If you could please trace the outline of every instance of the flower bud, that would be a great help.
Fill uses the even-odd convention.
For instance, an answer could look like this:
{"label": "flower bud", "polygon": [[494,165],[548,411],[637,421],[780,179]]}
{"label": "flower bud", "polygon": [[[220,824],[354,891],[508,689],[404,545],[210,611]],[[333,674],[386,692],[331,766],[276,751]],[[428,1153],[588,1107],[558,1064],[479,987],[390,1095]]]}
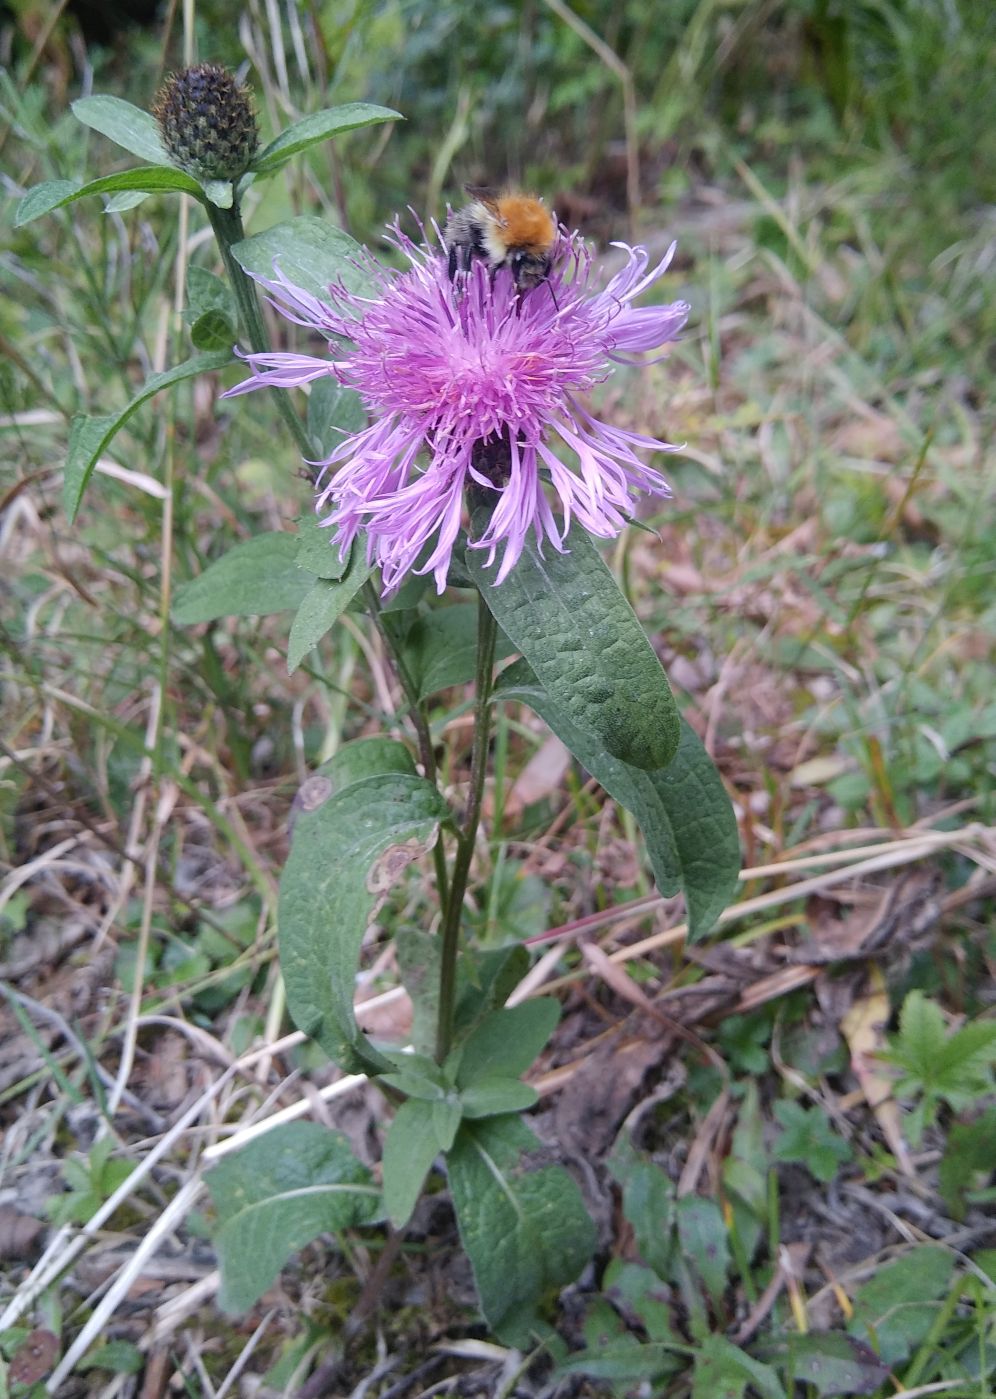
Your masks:
{"label": "flower bud", "polygon": [[258,147],[258,130],[249,88],[239,85],[227,70],[216,64],[200,64],[170,76],[159,91],[152,109],[166,149],[177,164],[202,179],[236,180],[246,171]]}

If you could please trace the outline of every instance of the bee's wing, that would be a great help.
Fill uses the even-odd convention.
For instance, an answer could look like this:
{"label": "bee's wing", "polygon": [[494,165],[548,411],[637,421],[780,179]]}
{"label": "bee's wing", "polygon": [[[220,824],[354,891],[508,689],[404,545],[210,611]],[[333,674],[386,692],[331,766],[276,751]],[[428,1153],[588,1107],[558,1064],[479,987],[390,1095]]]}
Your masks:
{"label": "bee's wing", "polygon": [[497,207],[501,192],[493,187],[478,186],[465,183],[464,188],[467,194],[472,198],[479,201],[493,213],[497,214]]}

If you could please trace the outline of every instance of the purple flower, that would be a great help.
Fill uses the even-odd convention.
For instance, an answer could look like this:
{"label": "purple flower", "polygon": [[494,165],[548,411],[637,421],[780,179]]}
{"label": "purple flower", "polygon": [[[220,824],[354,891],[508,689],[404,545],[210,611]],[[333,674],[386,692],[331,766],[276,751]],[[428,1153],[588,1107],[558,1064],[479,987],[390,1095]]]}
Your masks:
{"label": "purple flower", "polygon": [[592,259],[577,234],[563,238],[550,277],[522,295],[505,269],[492,276],[480,261],[451,282],[445,256],[432,247],[415,245],[396,229],[394,238],[411,265],[401,272],[371,265],[376,293],[369,300],[334,284],[324,302],[290,283],[279,270],[262,284],[283,316],[326,337],[333,359],[290,353],[246,354],[254,373],[228,395],[268,386],[290,388],[330,374],[360,393],[372,425],[344,439],[323,463],[317,506],[344,554],[363,530],[369,559],[381,567],[385,593],[395,589],[409,570],[432,572],[442,593],[461,522],[465,486],[472,481],[496,496],[490,522],[472,547],[488,550],[488,565],[502,549],[495,582],[502,582],[519,558],[529,531],[561,552],[572,518],[599,538],[615,537],[632,514],[635,493],[671,494],[663,477],[636,457],[635,450],[674,451],[670,444],[601,422],[585,406],[585,396],[611,372],[611,362],[637,363],[678,336],[690,309],[682,302],[636,309],[630,303],[664,275],[675,247],[650,272],[646,250],[621,244],[627,263],[601,291],[591,291]]}

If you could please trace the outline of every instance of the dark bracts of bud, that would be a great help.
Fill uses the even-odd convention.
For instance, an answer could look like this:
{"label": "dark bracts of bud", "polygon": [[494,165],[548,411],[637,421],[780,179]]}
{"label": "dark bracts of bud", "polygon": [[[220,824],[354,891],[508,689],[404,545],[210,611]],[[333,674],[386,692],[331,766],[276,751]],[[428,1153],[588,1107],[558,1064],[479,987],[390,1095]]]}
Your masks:
{"label": "dark bracts of bud", "polygon": [[227,70],[215,64],[200,64],[170,76],[157,94],[152,111],[158,123],[165,147],[175,162],[200,178],[236,181],[246,170],[258,149],[258,130],[249,89],[238,84]]}

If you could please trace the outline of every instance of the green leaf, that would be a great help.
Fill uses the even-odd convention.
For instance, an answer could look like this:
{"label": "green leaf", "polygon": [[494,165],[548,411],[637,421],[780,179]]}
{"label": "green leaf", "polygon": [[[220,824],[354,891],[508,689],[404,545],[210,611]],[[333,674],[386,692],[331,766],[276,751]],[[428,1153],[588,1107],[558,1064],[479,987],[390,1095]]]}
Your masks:
{"label": "green leaf", "polygon": [[349,566],[352,555],[357,552],[363,553],[362,542],[358,541],[343,559],[338,548],[334,546],[330,529],[321,527],[315,515],[306,515],[298,518],[297,553],[296,560],[300,568],[318,578],[336,580],[341,579]]}
{"label": "green leaf", "polygon": [[709,931],[738,888],[740,846],[735,814],[719,774],[694,730],[681,718],[678,750],[668,767],[648,773],[606,753],[599,743],[574,724],[563,707],[555,703],[524,660],[506,669],[496,685],[495,698],[521,700],[535,711],[613,798],[632,812],[642,830],[659,892],[668,898],[682,888],[688,909],[689,943],[697,941]]}
{"label": "green leaf", "polygon": [[493,1010],[502,1006],[529,970],[529,953],[520,945],[511,945],[483,952],[468,948],[462,953],[457,971],[457,1001],[454,1021],[457,1035],[460,1040]]}
{"label": "green leaf", "polygon": [[785,1392],[774,1370],[756,1360],[720,1334],[710,1334],[702,1342],[696,1355],[691,1399],[742,1399],[750,1386],[763,1399],[785,1399]]}
{"label": "green leaf", "polygon": [[250,167],[255,174],[267,174],[276,170],[294,155],[315,144],[347,131],[395,120],[403,120],[400,114],[390,109],[366,103],[354,102],[320,111],[294,122],[286,128],[255,157]]}
{"label": "green leaf", "polygon": [[313,579],[296,566],[296,537],[282,530],[257,535],[234,546],[196,577],[181,585],[176,591],[172,614],[175,622],[184,626],[230,616],[261,616],[298,607],[313,584]]}
{"label": "green leaf", "polygon": [[596,1241],[595,1230],[575,1181],[563,1168],[555,1166],[529,1171],[522,1156],[538,1147],[536,1138],[518,1117],[510,1116],[463,1124],[448,1162],[450,1185],[462,1243],[471,1262],[485,1319],[491,1330],[507,1344],[522,1348],[529,1345],[538,1307],[545,1295],[575,1280],[592,1255]]}
{"label": "green leaf", "polygon": [[321,774],[329,777],[334,791],[338,792],[355,782],[374,776],[392,773],[416,775],[415,764],[409,751],[401,742],[381,736],[352,740],[344,745],[318,770]]}
{"label": "green leaf", "polygon": [[939,1190],[954,1220],[962,1221],[966,1212],[966,1193],[979,1173],[990,1175],[996,1158],[996,1108],[990,1108],[974,1121],[966,1124],[956,1122],[951,1127],[939,1171]]}
{"label": "green leaf", "polygon": [[345,233],[316,216],[303,215],[286,222],[280,223],[233,245],[232,253],[248,275],[273,280],[275,262],[291,282],[319,298],[327,298],[330,283],[341,281],[349,290],[358,293],[369,293],[370,277],[358,262],[364,256],[361,247]]}
{"label": "green leaf", "polygon": [[782,1126],[783,1130],[775,1146],[774,1155],[777,1160],[802,1163],[820,1181],[828,1182],[833,1179],[842,1165],[852,1158],[850,1145],[833,1130],[825,1114],[819,1107],[805,1108],[797,1103],[781,1100],[774,1104],[774,1114]]}
{"label": "green leaf", "polygon": [[141,1350],[131,1342],[121,1339],[109,1341],[88,1352],[77,1364],[77,1369],[84,1373],[96,1369],[102,1369],[117,1374],[138,1374],[145,1364],[145,1358]]}
{"label": "green leaf", "polygon": [[926,1337],[941,1304],[939,1300],[949,1286],[954,1266],[954,1255],[944,1247],[920,1244],[898,1259],[879,1268],[871,1279],[859,1287],[854,1298],[854,1311],[847,1330],[870,1343],[890,1368],[903,1361]]}
{"label": "green leaf", "polygon": [[241,1150],[223,1159],[205,1178],[218,1217],[213,1236],[219,1254],[222,1276],[219,1303],[228,1314],[244,1312],[268,1289],[290,1256],[322,1233],[339,1231],[371,1220],[379,1209],[379,1194],[367,1169],[355,1158],[345,1137],[313,1123],[297,1123],[275,1128]]}
{"label": "green leaf", "polygon": [[496,1010],[480,1023],[463,1045],[454,1052],[455,1082],[462,1089],[483,1079],[516,1078],[530,1067],[554,1030],[560,1015],[560,1003],[551,997],[528,1000],[515,1007]]}
{"label": "green leaf", "polygon": [[[330,375],[312,382],[307,404],[307,430],[315,446],[314,457],[319,461],[328,457],[347,435],[355,435],[367,426],[367,414],[359,395],[355,390],[345,387]],[[324,537],[328,542],[329,530],[322,530]]]}
{"label": "green leaf", "polygon": [[549,545],[546,558],[530,536],[517,564],[501,585],[494,586],[495,567],[486,568],[484,551],[468,548],[465,561],[484,599],[506,634],[529,662],[537,678],[556,705],[581,732],[599,741],[612,755],[646,771],[666,767],[677,751],[680,735],[678,711],[663,670],[641,626],[591,540],[577,524],[569,531],[565,553],[559,555]]}
{"label": "green leaf", "polygon": [[431,1107],[433,1124],[440,1150],[447,1153],[451,1150],[461,1123],[463,1115],[460,1102],[450,1096],[434,1102]]}
{"label": "green leaf", "polygon": [[472,1085],[463,1090],[460,1096],[464,1116],[471,1120],[523,1111],[535,1105],[539,1096],[533,1087],[516,1078],[495,1077],[476,1080]]}
{"label": "green leaf", "polygon": [[413,1010],[412,1043],[417,1052],[429,1052],[434,1046],[439,1004],[440,962],[440,938],[421,929],[402,928],[395,934],[395,948],[401,980],[411,999]]}
{"label": "green leaf", "polygon": [[73,182],[61,181],[47,182],[35,187],[20,201],[15,218],[15,226],[20,227],[43,215],[93,195],[121,192],[141,192],[147,194],[178,191],[200,197],[202,193],[200,185],[188,175],[171,167],[158,165],[133,168],[79,185]]}
{"label": "green leaf", "polygon": [[288,646],[287,666],[288,674],[293,674],[303,659],[325,636],[373,572],[373,566],[367,563],[361,551],[353,549],[346,572],[340,580],[315,579],[310,590],[302,601],[292,624]]}
{"label": "green leaf", "polygon": [[187,275],[188,302],[183,314],[185,321],[191,326],[191,338],[196,348],[203,350],[231,349],[237,340],[237,310],[230,289],[221,279],[206,269],[195,265],[189,268]]}
{"label": "green leaf", "polygon": [[157,122],[151,114],[121,99],[106,95],[95,95],[74,100],[71,108],[74,115],[82,124],[98,132],[139,158],[153,165],[171,166],[171,159],[162,142]]}
{"label": "green leaf", "polygon": [[[467,683],[474,679],[476,672],[478,611],[476,603],[461,603],[435,609],[417,618],[405,637],[403,651],[420,698],[424,699],[446,688]],[[496,659],[501,660],[514,653],[516,648],[499,629],[496,645]]]}
{"label": "green leaf", "polygon": [[838,1332],[803,1334],[793,1333],[767,1340],[757,1348],[759,1359],[776,1362],[782,1369],[790,1370],[797,1384],[811,1384],[822,1399],[832,1396],[856,1396],[873,1394],[888,1378],[888,1368],[864,1342]]}
{"label": "green leaf", "polygon": [[392,1224],[397,1229],[401,1229],[408,1223],[429,1171],[441,1150],[433,1120],[432,1104],[413,1099],[400,1105],[389,1127],[383,1148],[382,1167],[385,1206]]}
{"label": "green leaf", "polygon": [[424,778],[388,773],[352,783],[315,810],[302,815],[297,822],[289,856],[280,881],[279,905],[280,955],[290,1013],[301,1030],[315,1038],[329,1054],[347,1070],[383,1070],[389,1066],[383,1056],[373,1051],[357,1029],[352,1006],[356,971],[363,934],[408,863],[431,847],[439,823],[451,817],[443,797]]}
{"label": "green leaf", "polygon": [[720,1209],[715,1201],[695,1195],[687,1195],[677,1200],[676,1217],[678,1240],[682,1252],[702,1281],[710,1298],[717,1307],[721,1305],[729,1268],[729,1253],[727,1232]]}
{"label": "green leaf", "polygon": [[151,376],[123,410],[117,413],[98,417],[78,415],[73,418],[70,428],[68,452],[63,487],[63,505],[70,522],[74,521],[85,489],[100,456],[118,431],[140,406],[160,391],[199,374],[219,370],[232,361],[231,351],[199,354],[164,372]]}
{"label": "green leaf", "polygon": [[623,1213],[633,1229],[641,1259],[663,1280],[669,1279],[673,1250],[672,1238],[675,1216],[675,1189],[673,1183],[657,1165],[636,1152],[626,1143],[618,1142],[608,1161],[609,1170],[623,1188]]}
{"label": "green leaf", "polygon": [[659,1380],[683,1368],[684,1362],[676,1358],[671,1347],[665,1343],[653,1342],[640,1344],[633,1336],[626,1336],[571,1354],[569,1359],[557,1367],[557,1376],[585,1375],[591,1378],[609,1380],[618,1384],[636,1385],[639,1381]]}
{"label": "green leaf", "polygon": [[[951,1033],[947,1032],[941,1008],[916,989],[906,996],[900,1018],[900,1034],[890,1040],[890,1051],[882,1057],[900,1066],[906,1073],[897,1090],[902,1095],[920,1090],[932,1101],[941,1096],[958,1108],[967,1106],[990,1086],[990,1069],[996,1058],[996,1020],[976,1020]],[[921,1108],[928,1116],[928,1103]]]}
{"label": "green leaf", "polygon": [[660,1276],[651,1269],[635,1263],[623,1261],[617,1257],[610,1261],[603,1276],[602,1287],[604,1296],[617,1305],[625,1315],[635,1316],[653,1342],[680,1342],[680,1337],[676,1334],[667,1302],[668,1291],[662,1287]]}

